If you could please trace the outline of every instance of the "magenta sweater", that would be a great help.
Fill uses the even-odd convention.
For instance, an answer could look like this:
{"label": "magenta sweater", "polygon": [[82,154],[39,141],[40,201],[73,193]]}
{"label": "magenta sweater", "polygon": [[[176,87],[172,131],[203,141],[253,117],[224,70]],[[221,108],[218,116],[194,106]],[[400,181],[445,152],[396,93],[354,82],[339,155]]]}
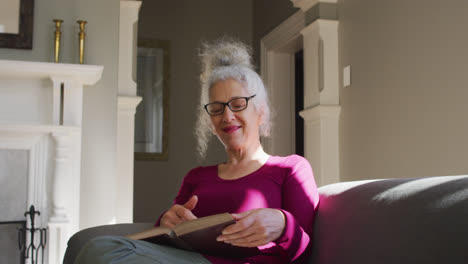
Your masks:
{"label": "magenta sweater", "polygon": [[310,243],[315,212],[319,201],[319,197],[312,170],[307,160],[297,154],[285,157],[270,156],[265,165],[254,172],[241,178],[232,180],[224,180],[218,177],[217,166],[198,167],[191,170],[185,177],[174,203],[183,204],[193,195],[198,195],[198,202],[193,212],[195,216],[201,217],[224,212],[237,213],[258,208],[274,208],[281,209],[286,217],[286,225],[283,233],[280,238],[260,248],[263,254],[242,260],[231,260],[204,255],[214,264],[279,263],[288,263],[292,261],[305,262],[310,252],[311,247]]}

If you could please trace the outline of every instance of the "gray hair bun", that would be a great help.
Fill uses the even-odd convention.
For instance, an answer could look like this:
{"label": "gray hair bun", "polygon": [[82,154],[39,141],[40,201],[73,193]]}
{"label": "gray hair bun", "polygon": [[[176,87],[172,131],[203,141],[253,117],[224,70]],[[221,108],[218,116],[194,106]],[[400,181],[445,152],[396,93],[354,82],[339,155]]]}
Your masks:
{"label": "gray hair bun", "polygon": [[212,72],[218,68],[232,66],[245,67],[253,69],[253,66],[251,62],[251,51],[249,47],[242,42],[226,37],[225,37],[213,43],[202,43],[201,51],[199,55],[201,59],[201,80],[206,82]]}

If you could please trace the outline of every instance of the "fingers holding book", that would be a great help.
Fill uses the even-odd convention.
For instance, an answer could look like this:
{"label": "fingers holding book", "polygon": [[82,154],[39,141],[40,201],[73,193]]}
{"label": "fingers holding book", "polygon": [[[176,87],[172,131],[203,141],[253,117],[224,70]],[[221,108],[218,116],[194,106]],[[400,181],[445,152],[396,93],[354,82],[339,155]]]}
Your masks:
{"label": "fingers holding book", "polygon": [[197,217],[191,211],[195,208],[198,201],[198,197],[194,194],[184,205],[177,204],[173,205],[161,218],[160,226],[166,226],[172,228],[176,225],[180,223],[188,220],[197,219]]}
{"label": "fingers holding book", "polygon": [[281,235],[285,226],[285,219],[284,215],[280,210],[268,208],[263,208],[261,209],[255,209],[232,215],[237,222],[234,224],[227,227],[223,230],[222,235],[218,236],[217,240],[237,246],[246,247],[255,247],[264,245],[279,238]]}

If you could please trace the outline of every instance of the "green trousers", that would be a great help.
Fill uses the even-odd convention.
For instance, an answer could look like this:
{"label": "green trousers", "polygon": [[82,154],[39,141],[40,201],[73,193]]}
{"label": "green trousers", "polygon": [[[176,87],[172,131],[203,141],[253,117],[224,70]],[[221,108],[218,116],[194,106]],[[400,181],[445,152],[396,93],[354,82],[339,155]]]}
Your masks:
{"label": "green trousers", "polygon": [[181,264],[189,263],[210,264],[210,262],[199,253],[182,250],[166,246],[159,245],[143,241],[128,239],[124,237],[112,236],[98,237],[88,242],[80,252],[75,262],[75,264],[131,264],[153,264],[157,263],[162,264],[174,263]]}

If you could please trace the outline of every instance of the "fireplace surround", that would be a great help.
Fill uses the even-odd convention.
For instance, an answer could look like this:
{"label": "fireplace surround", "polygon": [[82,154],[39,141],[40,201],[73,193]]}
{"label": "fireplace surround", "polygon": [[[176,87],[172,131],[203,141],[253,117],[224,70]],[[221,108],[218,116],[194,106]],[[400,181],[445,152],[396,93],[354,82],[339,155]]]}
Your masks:
{"label": "fireplace surround", "polygon": [[[81,132],[83,105],[83,89],[94,84],[101,78],[103,66],[62,64],[22,61],[0,60],[0,151],[27,151],[27,187],[26,208],[33,204],[42,214],[36,218],[36,227],[41,228],[48,228],[48,238],[45,263],[55,264],[61,263],[68,239],[74,232],[79,231],[80,203]],[[59,124],[62,116],[64,124]],[[60,86],[64,87],[62,95]],[[31,223],[26,222],[27,228]]]}

